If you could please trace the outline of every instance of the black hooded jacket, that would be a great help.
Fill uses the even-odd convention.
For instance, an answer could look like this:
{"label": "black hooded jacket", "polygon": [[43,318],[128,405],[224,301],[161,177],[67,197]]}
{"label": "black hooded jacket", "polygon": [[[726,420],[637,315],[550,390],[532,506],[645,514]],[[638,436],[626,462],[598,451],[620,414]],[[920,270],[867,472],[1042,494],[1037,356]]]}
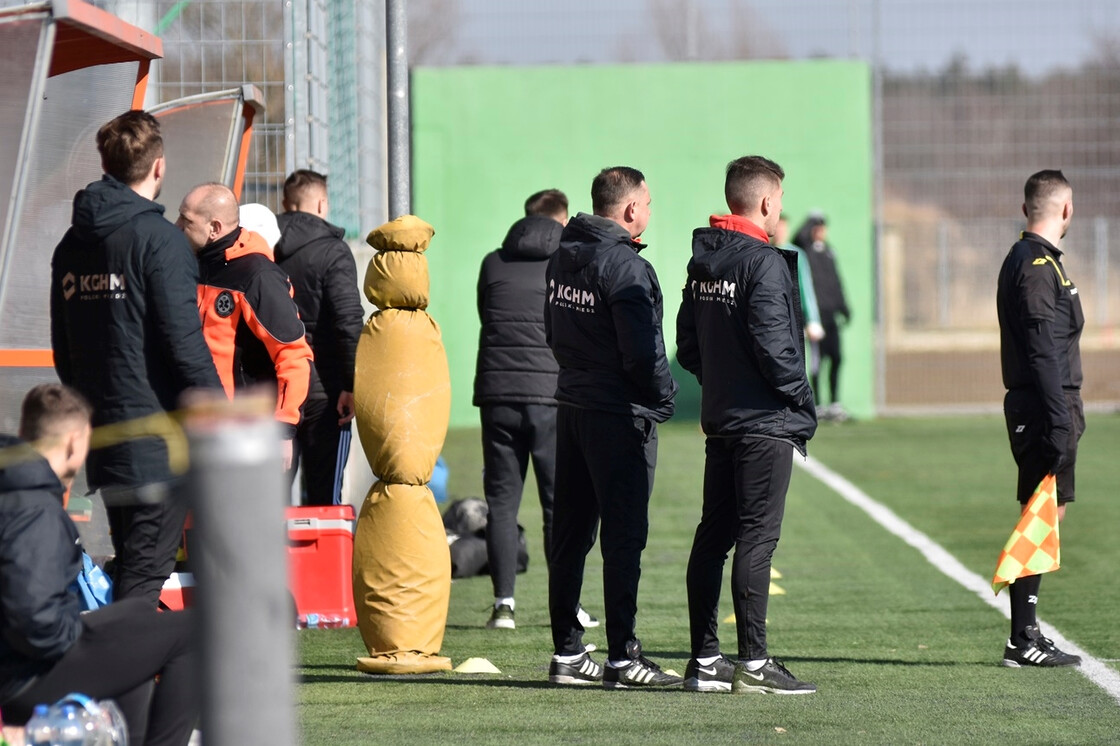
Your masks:
{"label": "black hooded jacket", "polygon": [[[78,192],[74,199],[72,225],[55,250],[52,261],[51,302],[51,342],[58,379],[80,391],[94,407],[93,424],[97,426],[131,420],[178,409],[181,392],[191,387],[222,388],[202,332],[197,304],[198,264],[183,234],[163,217],[163,206],[142,197],[109,175]],[[166,446],[159,438],[139,438],[91,452],[86,468],[91,487],[112,485],[140,485],[170,479]]]}
{"label": "black hooded jacket", "polygon": [[572,218],[563,231],[559,249],[548,262],[545,320],[546,337],[560,367],[556,397],[559,402],[582,408],[633,415],[661,423],[673,415],[677,384],[671,377],[662,334],[663,299],[654,268],[637,253],[642,247],[623,227],[603,217],[581,213]]}
{"label": "black hooded jacket", "polygon": [[46,460],[18,438],[0,434],[0,705],[16,695],[36,677],[48,670],[76,642],[82,627],[78,597],[69,589],[82,567],[81,548],[78,531],[62,506],[64,488]]}
{"label": "black hooded jacket", "polygon": [[546,341],[544,322],[545,289],[547,260],[558,248],[563,226],[554,219],[542,216],[528,216],[516,222],[509,230],[501,248],[487,254],[481,265],[477,288],[478,311],[481,324],[473,400],[475,407],[490,404],[555,404],[558,365]]}
{"label": "black hooded jacket", "polygon": [[702,383],[701,424],[706,435],[731,437],[756,436],[787,440],[803,452],[817,425],[812,393],[805,370],[799,296],[796,282],[796,252],[784,251],[738,231],[721,228],[701,228],[693,233],[693,256],[688,265],[688,275],[677,320],[677,361]]}
{"label": "black hooded jacket", "polygon": [[292,284],[295,302],[304,325],[307,340],[313,351],[318,380],[313,382],[309,398],[336,398],[341,391],[353,392],[356,350],[363,323],[363,311],[359,294],[356,266],[352,251],[343,239],[344,230],[310,213],[288,212],[277,217],[282,236],[274,248],[275,262],[287,273]]}
{"label": "black hooded jacket", "polygon": [[804,251],[809,263],[816,297],[821,318],[824,323],[835,323],[835,316],[842,316],[845,322],[850,318],[850,310],[847,304],[837,268],[833,250],[827,242],[813,242],[812,231],[814,227],[824,224],[824,220],[817,216],[810,216],[799,229],[792,242]]}

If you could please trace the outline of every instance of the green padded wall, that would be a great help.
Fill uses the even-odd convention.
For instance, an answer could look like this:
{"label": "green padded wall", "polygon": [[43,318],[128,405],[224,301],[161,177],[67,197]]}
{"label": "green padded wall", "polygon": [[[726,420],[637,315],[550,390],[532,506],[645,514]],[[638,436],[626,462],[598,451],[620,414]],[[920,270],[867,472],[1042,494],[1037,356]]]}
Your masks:
{"label": "green padded wall", "polygon": [[[499,246],[510,225],[522,216],[525,197],[539,189],[556,187],[567,193],[573,211],[590,211],[590,183],[602,167],[627,164],[645,172],[654,202],[643,255],[655,265],[666,300],[665,325],[669,356],[675,355],[675,320],[694,228],[707,224],[709,214],[727,212],[722,192],[725,163],[744,154],[762,154],[779,162],[786,171],[784,206],[794,231],[810,209],[824,210],[854,319],[845,331],[841,397],[853,415],[872,416],[874,397],[871,83],[868,66],[857,62],[813,61],[515,68],[485,67],[415,69],[412,76],[413,211],[437,228],[430,251],[431,313],[442,328],[452,373],[452,426],[476,425],[479,417],[471,402],[478,329],[475,297],[478,268],[484,254]],[[681,388],[677,418],[698,416],[698,390],[692,377],[673,364]]]}

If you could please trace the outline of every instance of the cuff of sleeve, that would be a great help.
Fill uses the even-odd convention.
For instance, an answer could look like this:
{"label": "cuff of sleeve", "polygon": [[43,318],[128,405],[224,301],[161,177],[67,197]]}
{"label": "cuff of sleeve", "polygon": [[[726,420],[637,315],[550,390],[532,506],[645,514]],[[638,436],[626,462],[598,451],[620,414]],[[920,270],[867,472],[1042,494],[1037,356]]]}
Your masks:
{"label": "cuff of sleeve", "polygon": [[295,438],[297,433],[297,426],[289,423],[281,422],[277,422],[280,430],[280,436],[282,440],[290,440]]}

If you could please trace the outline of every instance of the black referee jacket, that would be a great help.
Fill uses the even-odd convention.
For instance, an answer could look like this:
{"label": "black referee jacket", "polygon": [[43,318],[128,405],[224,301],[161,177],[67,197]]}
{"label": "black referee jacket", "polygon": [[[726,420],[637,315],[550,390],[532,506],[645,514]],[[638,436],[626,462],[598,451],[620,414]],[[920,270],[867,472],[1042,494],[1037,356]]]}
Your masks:
{"label": "black referee jacket", "polygon": [[1069,425],[1070,419],[1064,389],[1079,390],[1083,381],[1079,342],[1084,324],[1084,317],[1078,289],[1069,278],[1061,262],[1062,252],[1036,233],[1023,232],[1020,240],[1014,244],[1004,261],[998,278],[997,309],[1001,333],[1001,361],[1003,381],[1006,389],[1034,388],[1042,400],[1050,427]]}

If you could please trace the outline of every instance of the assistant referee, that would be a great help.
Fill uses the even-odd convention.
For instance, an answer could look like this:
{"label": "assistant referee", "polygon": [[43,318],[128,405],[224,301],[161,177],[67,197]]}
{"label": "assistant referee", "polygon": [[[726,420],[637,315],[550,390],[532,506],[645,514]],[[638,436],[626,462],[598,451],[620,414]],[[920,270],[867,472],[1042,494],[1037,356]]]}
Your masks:
{"label": "assistant referee", "polygon": [[[1049,473],[1056,474],[1059,521],[1065,517],[1066,505],[1075,499],[1074,471],[1078,442],[1086,426],[1081,396],[1082,372],[1079,343],[1084,321],[1079,293],[1061,263],[1063,252],[1057,247],[1069,228],[1073,213],[1072,188],[1060,170],[1046,170],[1033,174],[1025,184],[1023,210],[1028,225],[1005,259],[998,278],[997,307],[1001,334],[1001,366],[1006,393],[1004,411],[1012,453],[1018,468],[1017,498],[1024,507],[1043,478]],[[1001,663],[1006,667],[1079,665],[1080,658],[1060,650],[1039,631],[1036,614],[1041,575],[1020,578],[1010,586],[1011,632]]]}

